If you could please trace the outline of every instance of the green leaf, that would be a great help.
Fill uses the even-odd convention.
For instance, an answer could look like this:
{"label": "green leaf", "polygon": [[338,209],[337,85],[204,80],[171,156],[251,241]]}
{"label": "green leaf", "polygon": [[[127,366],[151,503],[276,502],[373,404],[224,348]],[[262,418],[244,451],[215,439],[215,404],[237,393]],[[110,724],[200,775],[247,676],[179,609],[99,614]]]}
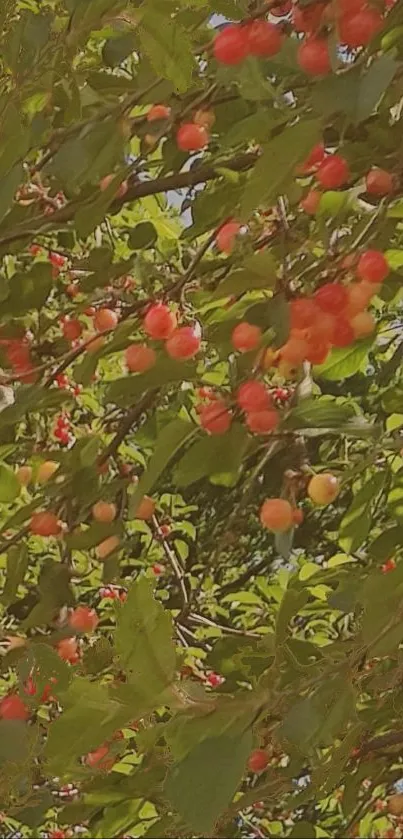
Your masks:
{"label": "green leaf", "polygon": [[333,381],[337,381],[342,379],[351,377],[361,370],[362,370],[367,359],[368,353],[373,344],[373,338],[367,340],[359,341],[345,348],[336,348],[332,350],[328,359],[324,364],[314,367],[315,377],[322,378]]}
{"label": "green leaf", "polygon": [[138,32],[142,48],[147,55],[157,75],[162,78],[171,80],[176,90],[183,93],[189,88],[196,65],[188,35],[183,27],[175,20],[170,20],[166,14],[157,12],[155,8],[146,10],[142,17]]}
{"label": "green leaf", "polygon": [[200,743],[187,755],[183,761],[171,769],[165,787],[165,791],[172,805],[194,832],[203,835],[212,835],[217,821],[230,803],[242,779],[247,759],[252,747],[252,733],[248,729],[243,735],[233,739],[225,736],[207,739]]}
{"label": "green leaf", "polygon": [[304,820],[297,822],[292,829],[291,833],[289,835],[289,839],[315,839],[316,835],[316,831],[314,826],[308,822]]}
{"label": "green leaf", "polygon": [[198,431],[192,423],[179,419],[177,419],[166,425],[158,435],[154,451],[147,468],[140,480],[136,490],[131,498],[129,510],[129,516],[134,517],[137,509],[144,495],[150,491],[168,464],[185,442]]}
{"label": "green leaf", "polygon": [[125,706],[112,699],[106,686],[92,682],[77,675],[61,698],[64,709],[63,714],[50,725],[44,753],[48,771],[54,775],[64,776],[76,767],[77,760],[112,737],[115,732],[136,715],[138,709]]}
{"label": "green leaf", "polygon": [[372,506],[383,489],[386,481],[386,472],[379,472],[372,476],[368,482],[354,495],[353,501],[343,518],[340,525],[340,529],[339,544],[346,553],[354,553],[366,539],[371,528],[372,522]]}
{"label": "green leaf", "polygon": [[0,503],[9,503],[15,500],[20,494],[21,490],[21,486],[14,471],[4,463],[0,462]]}
{"label": "green leaf", "polygon": [[391,515],[397,520],[399,524],[403,524],[403,475],[397,475],[388,496],[388,507]]}
{"label": "green leaf", "polygon": [[13,602],[19,586],[23,582],[29,563],[29,555],[26,543],[11,547],[7,553],[6,568],[6,578],[1,599],[2,603],[7,606]]}
{"label": "green leaf", "polygon": [[129,234],[128,241],[129,247],[134,250],[140,250],[152,248],[157,240],[158,237],[157,232],[154,226],[151,222],[141,222],[132,229]]}
{"label": "green leaf", "polygon": [[176,665],[176,655],[173,640],[173,629],[171,615],[154,599],[152,586],[145,578],[141,578],[130,587],[127,599],[118,613],[115,635],[115,646],[124,670],[130,683],[151,708],[157,704],[162,693],[173,683]]}
{"label": "green leaf", "polygon": [[391,556],[400,545],[403,544],[403,527],[400,525],[386,529],[369,545],[368,551],[372,557],[379,561],[384,561]]}
{"label": "green leaf", "polygon": [[36,626],[40,626],[48,623],[54,618],[55,614],[62,606],[71,605],[74,601],[74,596],[70,584],[70,571],[66,565],[48,560],[43,564],[40,574],[38,585],[40,597],[38,602],[21,624],[21,627],[26,630]]}
{"label": "green leaf", "polygon": [[288,626],[290,621],[307,603],[309,595],[305,589],[300,591],[295,589],[289,588],[285,593],[281,603],[277,618],[276,627],[276,644],[279,646],[285,641],[288,633]]}
{"label": "green leaf", "polygon": [[127,407],[133,404],[133,401],[147,390],[168,385],[175,382],[190,381],[196,377],[196,365],[191,362],[186,363],[174,361],[164,356],[162,356],[157,359],[155,366],[145,373],[117,379],[108,386],[106,393],[106,398],[110,401],[115,403],[121,407]]}
{"label": "green leaf", "polygon": [[389,52],[374,59],[364,74],[360,82],[357,107],[355,114],[355,122],[358,123],[367,119],[373,112],[382,96],[390,85],[396,73],[400,63]]}
{"label": "green leaf", "polygon": [[244,427],[240,423],[234,422],[227,434],[219,435],[205,436],[193,444],[179,462],[174,473],[175,482],[181,487],[187,487],[206,476],[228,472],[234,475],[238,472],[248,445],[248,436]]}
{"label": "green leaf", "polygon": [[292,409],[289,415],[282,426],[286,429],[293,428],[315,427],[318,428],[331,428],[344,425],[355,414],[354,407],[345,403],[341,404],[331,397],[322,397],[303,400],[296,408]]}
{"label": "green leaf", "polygon": [[7,174],[2,176],[0,180],[0,221],[2,220],[10,208],[15,197],[16,192],[23,179],[23,167],[22,163],[16,163],[13,167]]}
{"label": "green leaf", "polygon": [[295,175],[295,169],[298,163],[303,160],[317,140],[319,135],[319,122],[315,120],[304,120],[293,126],[289,127],[263,147],[263,152],[250,177],[242,199],[241,208],[241,216],[245,221],[259,204],[273,202],[287,186]]}
{"label": "green leaf", "polygon": [[86,551],[96,546],[110,536],[115,535],[121,535],[121,523],[117,522],[108,523],[98,522],[94,522],[84,530],[78,529],[66,535],[65,540],[66,546],[71,550],[75,550]]}

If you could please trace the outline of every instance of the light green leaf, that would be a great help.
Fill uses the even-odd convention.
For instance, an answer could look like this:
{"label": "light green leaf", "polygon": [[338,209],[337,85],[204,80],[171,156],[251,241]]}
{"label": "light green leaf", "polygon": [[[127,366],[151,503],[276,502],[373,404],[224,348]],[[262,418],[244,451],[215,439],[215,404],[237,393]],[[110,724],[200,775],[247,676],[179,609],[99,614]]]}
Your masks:
{"label": "light green leaf", "polygon": [[227,434],[219,435],[205,436],[193,444],[178,463],[174,474],[176,483],[182,487],[189,486],[207,475],[213,475],[218,472],[236,474],[239,469],[248,444],[248,436],[244,427],[239,423],[234,422]]}
{"label": "light green leaf", "polygon": [[399,63],[389,52],[374,59],[366,71],[361,79],[358,94],[358,99],[357,108],[355,114],[355,122],[358,123],[367,119],[372,114],[383,94],[387,90],[393,79],[399,66]]}
{"label": "light green leaf", "polygon": [[29,563],[29,555],[26,543],[11,547],[7,553],[6,578],[1,598],[2,603],[6,606],[12,603],[17,592],[19,585],[23,582]]}
{"label": "light green leaf", "polygon": [[117,379],[108,386],[106,393],[106,397],[108,401],[114,402],[121,407],[127,407],[133,404],[133,401],[146,391],[153,388],[166,386],[174,382],[191,381],[196,377],[196,364],[192,362],[185,363],[176,361],[161,355],[157,360],[155,366],[145,373]]}
{"label": "light green leaf", "polygon": [[189,39],[185,30],[177,21],[173,21],[165,14],[157,12],[155,8],[147,10],[143,15],[138,31],[142,47],[152,64],[157,76],[169,79],[174,85],[176,90],[183,93],[190,86],[193,72],[196,66]]}
{"label": "light green leaf", "polygon": [[14,471],[4,463],[0,462],[0,503],[9,503],[15,500],[20,494],[21,490],[21,486]]}
{"label": "light green leaf", "polygon": [[342,549],[348,553],[354,553],[366,539],[371,528],[372,520],[372,506],[382,490],[384,486],[386,478],[386,472],[379,472],[372,476],[368,482],[355,494],[352,503],[343,518],[340,525],[340,534],[339,543]]}
{"label": "light green leaf", "polygon": [[369,352],[373,344],[373,338],[367,340],[359,341],[345,348],[337,348],[333,349],[327,361],[323,364],[314,368],[315,377],[323,378],[333,381],[337,381],[354,375],[358,372],[363,369]]}

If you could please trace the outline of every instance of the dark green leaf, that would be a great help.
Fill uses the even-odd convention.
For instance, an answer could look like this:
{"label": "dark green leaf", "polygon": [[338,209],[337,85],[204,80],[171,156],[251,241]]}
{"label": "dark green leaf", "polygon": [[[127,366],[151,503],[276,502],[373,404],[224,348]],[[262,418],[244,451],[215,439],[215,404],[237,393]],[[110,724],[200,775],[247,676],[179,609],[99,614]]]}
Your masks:
{"label": "dark green leaf", "polygon": [[179,462],[175,470],[175,482],[182,487],[188,486],[199,480],[204,476],[228,472],[235,475],[240,468],[248,443],[248,436],[244,427],[238,423],[233,423],[230,429],[226,434],[217,436],[204,436],[192,445]]}
{"label": "dark green leaf", "polygon": [[151,222],[141,222],[132,229],[129,234],[128,241],[129,247],[134,250],[140,250],[152,248],[158,237],[157,232],[154,226]]}
{"label": "dark green leaf", "polygon": [[340,526],[340,530],[339,545],[348,553],[354,553],[366,539],[370,530],[372,522],[372,506],[378,497],[384,486],[386,478],[386,472],[379,472],[371,477],[369,481],[354,495],[353,501],[342,520]]}
{"label": "dark green leaf", "polygon": [[129,511],[129,515],[134,517],[137,509],[144,495],[150,491],[168,464],[187,440],[195,434],[197,430],[192,423],[180,419],[174,420],[162,429],[158,436],[154,452],[146,470],[140,480],[137,488],[131,499]]}

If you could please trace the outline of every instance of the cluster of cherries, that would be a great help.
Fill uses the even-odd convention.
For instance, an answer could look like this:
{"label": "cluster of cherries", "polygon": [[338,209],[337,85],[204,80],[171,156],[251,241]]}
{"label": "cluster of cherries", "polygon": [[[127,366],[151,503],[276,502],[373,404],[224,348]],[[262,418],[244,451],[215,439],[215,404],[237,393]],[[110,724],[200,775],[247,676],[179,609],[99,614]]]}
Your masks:
{"label": "cluster of cherries", "polygon": [[[305,7],[287,2],[273,8],[270,13],[284,17],[290,15],[294,30],[305,35],[298,48],[297,59],[300,68],[309,75],[320,76],[328,74],[332,68],[326,31],[331,27],[335,30],[339,43],[350,50],[366,46],[381,29],[383,24],[383,16],[379,9],[364,0],[336,0],[331,4],[321,2],[313,3]],[[213,48],[215,59],[224,65],[238,65],[249,55],[264,58],[270,58],[279,52],[282,46],[283,34],[281,27],[262,19],[242,24],[230,24],[220,31],[215,38]],[[388,0],[385,5],[389,7],[393,5],[394,0]]]}
{"label": "cluster of cherries", "polygon": [[69,415],[66,413],[61,413],[55,420],[55,424],[52,431],[53,434],[56,439],[61,445],[66,446],[70,444],[75,440],[74,436],[71,432],[71,425]]}
{"label": "cluster of cherries", "polygon": [[[265,500],[260,510],[260,520],[263,527],[273,533],[285,533],[293,527],[301,524],[303,520],[303,511],[285,498],[270,498]],[[331,473],[319,473],[311,477],[308,483],[307,490],[308,496],[315,506],[325,507],[333,503],[339,495],[341,486],[338,478]]]}

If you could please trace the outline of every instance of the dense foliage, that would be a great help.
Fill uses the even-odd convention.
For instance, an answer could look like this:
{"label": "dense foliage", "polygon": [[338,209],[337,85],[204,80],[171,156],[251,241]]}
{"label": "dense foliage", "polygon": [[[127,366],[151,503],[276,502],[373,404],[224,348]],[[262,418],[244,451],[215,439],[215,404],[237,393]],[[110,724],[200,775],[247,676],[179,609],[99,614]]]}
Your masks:
{"label": "dense foliage", "polygon": [[3,0],[1,5],[0,188],[0,620],[0,836],[265,837],[400,836],[403,811],[402,715],[403,631],[403,406],[402,354],[403,192],[402,136],[403,2],[351,0],[267,0]]}

